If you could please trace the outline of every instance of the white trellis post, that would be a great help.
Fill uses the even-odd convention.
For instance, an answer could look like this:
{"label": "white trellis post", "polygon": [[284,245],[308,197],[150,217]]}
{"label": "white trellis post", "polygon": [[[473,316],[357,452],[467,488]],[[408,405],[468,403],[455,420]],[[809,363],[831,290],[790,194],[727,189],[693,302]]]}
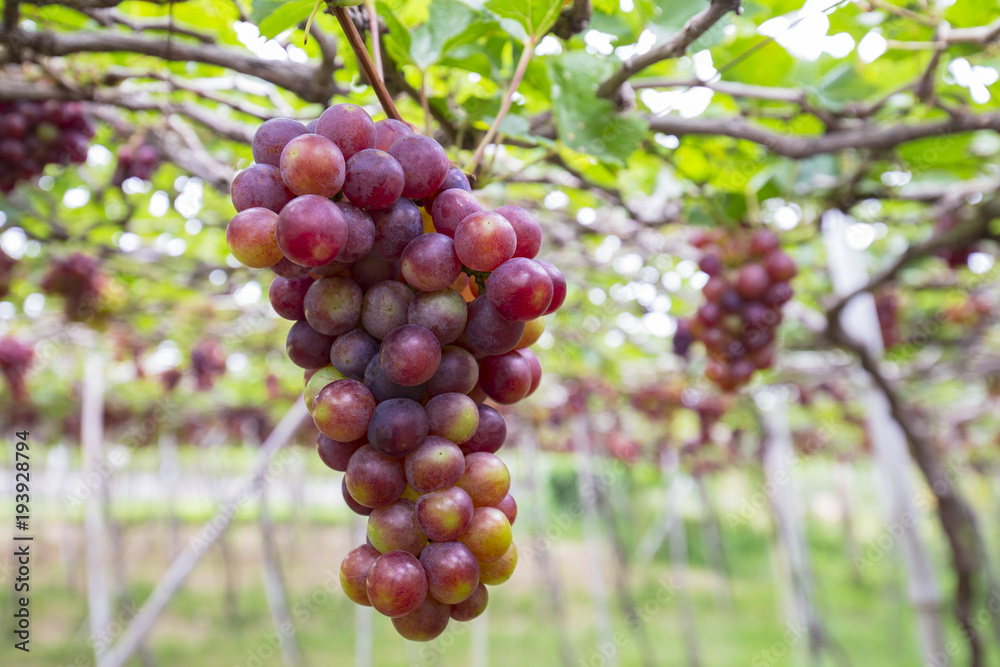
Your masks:
{"label": "white trellis post", "polygon": [[596,483],[593,473],[592,450],[588,421],[585,413],[572,418],[571,425],[573,445],[576,453],[578,490],[582,507],[584,539],[589,557],[587,561],[589,568],[588,577],[595,618],[595,628],[599,646],[615,648],[602,654],[608,667],[614,667],[618,664],[616,645],[613,641],[613,631],[607,587],[604,572],[604,556],[600,525],[597,512],[595,494],[602,491],[595,487]]}
{"label": "white trellis post", "polygon": [[[866,374],[859,371],[855,375],[867,413],[867,426],[888,504],[888,519],[893,535],[899,535],[908,579],[910,600],[916,610],[925,663],[941,667],[949,664],[942,624],[942,598],[930,556],[918,533],[919,513],[915,505],[911,469],[911,462],[904,433],[892,416],[887,399]],[[868,282],[868,271],[863,254],[849,244],[850,227],[853,220],[838,210],[829,210],[822,215],[822,228],[832,280],[837,295],[845,296],[863,287]],[[843,330],[862,345],[876,358],[882,357],[884,347],[873,296],[866,292],[853,297],[840,314]]]}
{"label": "white trellis post", "polygon": [[[104,454],[104,357],[99,351],[92,349],[85,356],[82,383],[81,424],[81,445],[83,461],[83,482],[86,493],[84,505],[84,522],[86,557],[86,570],[89,626],[91,637],[96,639],[102,636],[111,623],[110,578],[108,568],[108,547],[103,504],[105,498],[106,476],[107,472]],[[104,667],[104,655],[97,650],[104,643],[95,641],[95,657],[98,667]]]}
{"label": "white trellis post", "polygon": [[789,621],[790,628],[797,637],[800,629],[806,631],[810,656],[815,657],[824,639],[822,625],[815,606],[812,574],[804,531],[799,491],[794,474],[796,459],[788,419],[786,402],[774,390],[766,389],[757,393],[755,398],[762,415],[767,436],[763,457],[763,465],[768,492],[776,522],[776,531],[780,547],[779,551],[790,579],[787,583],[790,598]]}

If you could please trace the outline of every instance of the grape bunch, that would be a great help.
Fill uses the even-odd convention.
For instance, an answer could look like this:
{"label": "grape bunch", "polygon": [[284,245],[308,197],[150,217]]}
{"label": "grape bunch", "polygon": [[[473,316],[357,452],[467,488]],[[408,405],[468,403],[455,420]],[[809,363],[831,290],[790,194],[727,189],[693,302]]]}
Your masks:
{"label": "grape bunch", "polygon": [[899,298],[895,289],[889,288],[878,291],[874,296],[876,311],[884,347],[888,349],[897,345],[903,341],[899,323]]}
{"label": "grape bunch", "polygon": [[674,341],[674,352],[686,357],[690,345],[696,340],[703,342],[709,357],[704,374],[724,391],[731,392],[747,383],[755,371],[769,367],[773,364],[775,331],[782,319],[781,308],[794,294],[789,282],[798,273],[794,260],[780,249],[778,236],[766,230],[760,230],[750,235],[733,235],[720,231],[701,234],[691,242],[703,252],[698,266],[709,278],[702,290],[705,300],[693,317],[679,322]]}
{"label": "grape bunch", "polygon": [[18,261],[10,257],[0,248],[0,299],[8,295],[13,281],[13,273]]}
{"label": "grape bunch", "polygon": [[98,259],[75,251],[64,258],[53,259],[40,284],[43,292],[50,295],[58,295],[64,297],[64,309],[67,320],[84,322],[93,319],[101,310],[110,287],[108,277],[101,268]]}
{"label": "grape bunch", "polygon": [[11,336],[0,338],[0,371],[4,376],[11,390],[11,404],[27,402],[28,396],[26,381],[26,376],[34,357],[34,350],[32,345],[20,341]]}
{"label": "grape bunch", "polygon": [[[967,266],[969,259],[972,254],[981,250],[979,244],[973,243],[968,245],[959,247],[948,247],[937,250],[934,254],[946,262],[950,268],[955,269]],[[936,218],[934,226],[934,234],[938,237],[949,232],[960,224],[961,220],[956,214],[948,213]]]}
{"label": "grape bunch", "polygon": [[121,146],[118,151],[116,168],[112,178],[112,185],[119,187],[130,177],[135,177],[146,181],[150,180],[160,163],[161,157],[159,150],[154,146],[148,143],[143,143],[137,146],[126,144]]}
{"label": "grape bunch", "polygon": [[488,212],[472,193],[466,174],[450,165],[446,152],[434,139],[414,133],[404,122],[388,119],[375,122],[358,106],[341,103],[326,110],[311,129],[288,118],[268,120],[257,129],[252,146],[256,163],[237,175],[231,188],[236,214],[226,232],[232,254],[246,266],[273,269],[268,298],[278,315],[293,321],[285,346],[291,361],[306,370],[305,398],[319,431],[318,454],[329,468],[343,472],[342,493],[351,510],[368,518],[368,542],[347,554],[339,573],[347,597],[389,616],[400,635],[413,641],[427,641],[442,633],[450,620],[469,621],[483,612],[489,595],[485,586],[503,583],[512,575],[518,557],[511,530],[517,512],[507,467],[496,454],[507,438],[504,417],[485,400],[511,405],[534,392],[542,378],[539,360],[528,348],[544,331],[544,316],[555,311],[566,297],[566,280],[554,265],[535,259],[542,241],[541,227],[527,210],[510,204]]}
{"label": "grape bunch", "polygon": [[90,141],[95,129],[92,120],[85,114],[81,103],[76,102],[19,100],[14,102],[0,103],[0,192],[11,192],[18,181],[25,180],[41,174],[46,165],[52,163],[64,165],[84,162],[87,156]]}
{"label": "grape bunch", "polygon": [[225,372],[226,368],[225,362],[226,358],[225,352],[219,342],[213,339],[203,339],[193,346],[191,352],[191,363],[198,391],[207,391],[212,389],[217,378]]}

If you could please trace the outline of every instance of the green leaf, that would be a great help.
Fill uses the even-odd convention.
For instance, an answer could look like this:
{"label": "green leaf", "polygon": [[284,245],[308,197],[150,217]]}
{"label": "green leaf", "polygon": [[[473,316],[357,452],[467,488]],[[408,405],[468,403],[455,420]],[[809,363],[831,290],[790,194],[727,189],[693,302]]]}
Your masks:
{"label": "green leaf", "polygon": [[539,39],[551,28],[564,4],[564,0],[488,0],[484,6],[502,18],[516,21],[526,31],[528,38]]}
{"label": "green leaf", "polygon": [[387,32],[380,36],[390,57],[397,62],[406,62],[412,64],[413,60],[410,53],[411,45],[410,32],[389,7],[385,3],[379,2],[377,6],[378,15],[386,22]]}
{"label": "green leaf", "polygon": [[410,33],[410,54],[415,65],[422,70],[437,63],[448,50],[457,44],[473,40],[485,33],[486,27],[480,23],[475,30],[470,30],[470,26],[478,18],[478,14],[467,5],[457,0],[436,0],[430,5],[428,20]]}
{"label": "green leaf", "polygon": [[268,38],[272,38],[284,31],[297,25],[308,18],[315,5],[315,0],[256,0],[253,4],[249,20],[259,26],[261,35]]}
{"label": "green leaf", "polygon": [[845,63],[836,67],[831,70],[812,86],[807,86],[806,89],[816,97],[825,108],[841,110],[847,101],[864,101],[878,89],[863,78],[856,68],[850,64]]}
{"label": "green leaf", "polygon": [[549,77],[552,85],[553,110],[560,138],[566,146],[574,150],[591,155],[602,161],[622,165],[635,150],[647,130],[647,123],[638,117],[617,114],[609,100],[595,99],[594,91],[606,72],[607,63],[582,51],[573,51],[547,61]]}

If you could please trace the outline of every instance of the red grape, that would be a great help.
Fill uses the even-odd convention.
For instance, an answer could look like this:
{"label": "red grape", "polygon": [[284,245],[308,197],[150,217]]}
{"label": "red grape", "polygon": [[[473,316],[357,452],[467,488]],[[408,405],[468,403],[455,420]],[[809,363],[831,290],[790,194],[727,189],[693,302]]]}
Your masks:
{"label": "red grape", "polygon": [[280,242],[277,238],[277,229],[279,225],[279,216],[269,209],[257,207],[246,209],[236,214],[227,226],[226,239],[233,256],[244,265],[253,268],[267,268],[282,260],[282,250],[279,246]]}
{"label": "red grape", "polygon": [[347,242],[348,234],[347,224],[340,208],[330,200],[317,195],[307,194],[295,198],[285,206],[277,217],[276,232],[277,243],[285,257],[299,265],[312,267],[321,266],[335,259]]}
{"label": "red grape", "polygon": [[283,181],[290,191],[297,195],[317,195],[327,198],[335,196],[340,190],[344,182],[346,165],[343,154],[334,142],[318,134],[302,134],[290,140],[282,151],[279,165]]}
{"label": "red grape", "polygon": [[433,138],[421,135],[411,134],[400,137],[390,147],[389,154],[398,161],[404,172],[405,182],[403,193],[405,197],[420,199],[435,193],[447,175],[450,166],[447,155],[442,147]]}
{"label": "red grape", "polygon": [[342,152],[344,159],[348,160],[358,152],[375,147],[377,134],[375,124],[365,110],[359,106],[352,104],[339,104],[326,109],[317,120],[316,133],[332,141]]}
{"label": "red grape", "polygon": [[416,557],[406,551],[390,551],[380,556],[369,569],[366,581],[367,595],[373,607],[382,614],[391,617],[405,616],[418,610],[426,599],[428,588],[428,581],[423,567]]}
{"label": "red grape", "polygon": [[512,257],[516,248],[516,235],[513,227],[504,217],[496,213],[483,211],[468,215],[459,223],[454,236],[456,253],[463,264],[476,271],[492,271]]}
{"label": "red grape", "polygon": [[388,153],[375,149],[367,149],[359,152],[349,159],[346,166],[346,175],[343,187],[345,196],[353,203],[367,209],[383,209],[392,206],[399,198],[403,190],[403,172],[398,162]]}

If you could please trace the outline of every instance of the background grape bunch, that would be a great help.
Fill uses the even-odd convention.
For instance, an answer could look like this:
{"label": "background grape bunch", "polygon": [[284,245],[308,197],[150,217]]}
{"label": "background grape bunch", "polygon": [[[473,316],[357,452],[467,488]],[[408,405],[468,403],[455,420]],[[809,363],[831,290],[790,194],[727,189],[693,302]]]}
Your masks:
{"label": "background grape bunch", "polygon": [[778,237],[765,229],[749,234],[732,234],[721,230],[702,233],[691,242],[703,252],[698,266],[709,278],[702,290],[705,300],[693,317],[680,321],[674,339],[674,352],[686,357],[690,345],[696,340],[703,342],[709,357],[704,374],[724,391],[732,391],[746,384],[754,372],[773,365],[775,332],[782,319],[782,308],[794,294],[789,282],[798,272],[795,261],[780,249]]}
{"label": "background grape bunch", "polygon": [[153,144],[144,141],[138,145],[128,144],[122,145],[118,150],[116,168],[112,176],[112,184],[119,187],[129,178],[134,177],[147,181],[151,179],[162,159],[159,149]]}
{"label": "background grape bunch", "polygon": [[9,103],[0,103],[0,192],[10,192],[18,182],[41,174],[46,165],[52,163],[63,165],[84,162],[87,156],[90,139],[94,136],[95,128],[93,122],[84,112],[83,105],[77,102],[19,100]]}
{"label": "background grape bunch", "polygon": [[407,639],[427,641],[439,635],[451,620],[470,621],[487,606],[487,585],[503,584],[512,574],[518,558],[511,531],[517,512],[506,465],[495,455],[506,439],[505,418],[485,401],[511,405],[534,392],[542,378],[539,360],[528,348],[544,331],[544,316],[555,311],[566,297],[566,280],[555,266],[535,259],[542,241],[541,227],[528,211],[514,205],[484,211],[462,171],[451,166],[444,150],[434,139],[413,133],[405,123],[390,118],[375,123],[361,107],[345,103],[329,108],[309,127],[290,119],[268,120],[259,127],[253,142],[254,165],[235,176],[231,197],[238,212],[226,229],[232,255],[247,266],[274,270],[268,298],[278,315],[293,321],[285,346],[291,360],[306,370],[305,398],[319,431],[318,454],[331,469],[345,472],[341,491],[354,512],[368,516],[368,542],[348,553],[339,571],[345,595],[392,618],[396,630]]}

